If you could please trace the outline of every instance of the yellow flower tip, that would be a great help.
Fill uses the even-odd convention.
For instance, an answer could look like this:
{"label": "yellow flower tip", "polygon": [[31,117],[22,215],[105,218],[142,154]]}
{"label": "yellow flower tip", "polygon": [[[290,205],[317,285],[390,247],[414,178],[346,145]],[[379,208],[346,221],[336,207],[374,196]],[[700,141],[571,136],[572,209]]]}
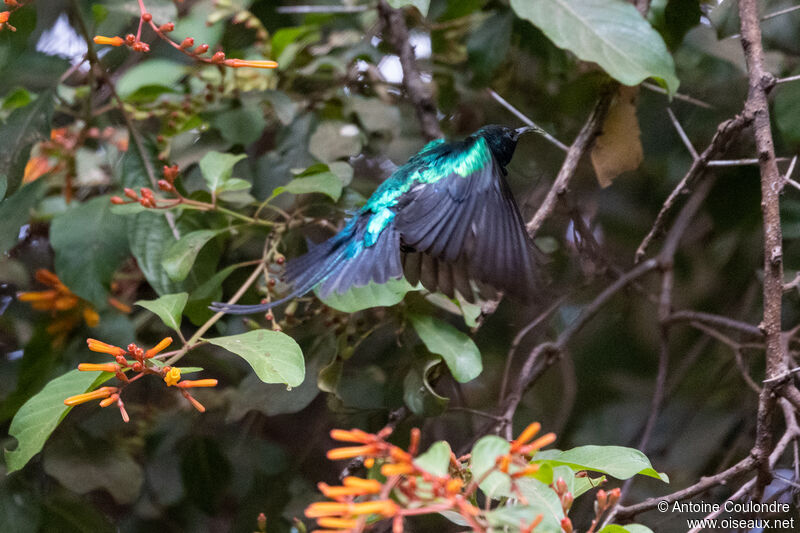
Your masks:
{"label": "yellow flower tip", "polygon": [[78,365],[78,371],[100,371],[105,372],[116,373],[120,368],[118,364],[112,363],[97,364],[87,363],[82,363]]}
{"label": "yellow flower tip", "polygon": [[332,439],[344,442],[364,443],[364,444],[372,442],[375,440],[375,436],[358,429],[347,430],[339,429],[334,429],[329,433]]}
{"label": "yellow flower tip", "polygon": [[119,347],[111,345],[96,339],[88,338],[87,343],[89,350],[100,353],[104,353],[115,356],[124,356],[127,352],[123,349]]}
{"label": "yellow flower tip", "polygon": [[166,337],[160,341],[157,345],[150,349],[146,351],[144,357],[147,358],[151,358],[159,353],[164,349],[170,345],[173,341],[172,337]]}
{"label": "yellow flower tip", "polygon": [[93,39],[94,43],[100,45],[109,45],[117,47],[125,44],[125,40],[118,36],[112,37],[99,36],[95,36]]}
{"label": "yellow flower tip", "polygon": [[70,397],[64,400],[64,404],[68,406],[73,406],[88,402],[93,400],[107,398],[119,390],[115,387],[102,387],[93,391],[73,396]]}
{"label": "yellow flower tip", "polygon": [[180,368],[174,367],[170,367],[166,372],[163,379],[168,386],[173,386],[177,384],[180,380],[181,372]]}
{"label": "yellow flower tip", "polygon": [[347,447],[331,449],[327,453],[328,459],[333,460],[349,459],[365,455],[370,455],[376,452],[377,448],[373,445],[364,445],[366,446]]}
{"label": "yellow flower tip", "polygon": [[253,60],[231,59],[226,59],[222,63],[228,67],[237,68],[246,67],[255,68],[272,69],[278,67],[278,63],[270,60]]}
{"label": "yellow flower tip", "polygon": [[119,311],[125,314],[129,314],[132,312],[132,308],[128,305],[113,297],[108,297],[108,303]]}
{"label": "yellow flower tip", "polygon": [[98,324],[100,319],[99,315],[93,308],[89,307],[85,307],[82,312],[85,323],[90,327],[96,327]]}
{"label": "yellow flower tip", "polygon": [[73,308],[77,306],[78,302],[78,297],[71,294],[61,295],[62,296],[57,297],[53,303],[53,308],[60,311],[65,311]]}
{"label": "yellow flower tip", "polygon": [[330,517],[322,517],[317,520],[319,526],[336,530],[351,530],[356,527],[358,523],[358,519],[349,519]]}
{"label": "yellow flower tip", "polygon": [[370,469],[373,467],[375,463],[375,459],[373,457],[369,457],[364,460],[364,466],[365,468]]}
{"label": "yellow flower tip", "polygon": [[183,388],[210,387],[215,387],[218,383],[218,379],[202,379],[200,380],[185,380],[178,382],[176,386]]}

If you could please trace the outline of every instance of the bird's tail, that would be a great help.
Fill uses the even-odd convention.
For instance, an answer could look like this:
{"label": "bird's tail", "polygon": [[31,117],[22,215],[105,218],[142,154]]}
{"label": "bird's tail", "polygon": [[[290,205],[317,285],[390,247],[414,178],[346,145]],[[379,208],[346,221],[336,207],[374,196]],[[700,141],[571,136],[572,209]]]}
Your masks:
{"label": "bird's tail", "polygon": [[343,293],[353,286],[365,286],[371,281],[383,283],[392,278],[399,278],[402,274],[399,249],[399,237],[395,229],[391,226],[384,229],[377,241],[370,247],[364,247],[364,236],[367,221],[366,217],[356,217],[344,227],[340,232],[323,243],[312,245],[306,254],[288,262],[286,267],[285,280],[292,288],[289,294],[278,300],[256,305],[232,305],[216,302],[210,306],[211,311],[233,314],[249,314],[262,312],[293,299],[306,293],[319,285],[320,295],[324,297],[332,293]]}

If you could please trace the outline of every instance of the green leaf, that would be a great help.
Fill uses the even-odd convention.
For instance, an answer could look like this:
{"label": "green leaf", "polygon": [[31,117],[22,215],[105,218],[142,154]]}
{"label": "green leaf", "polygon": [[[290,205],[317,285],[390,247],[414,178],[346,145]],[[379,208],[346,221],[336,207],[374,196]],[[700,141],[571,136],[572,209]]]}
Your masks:
{"label": "green leaf", "polygon": [[161,264],[164,270],[173,281],[183,281],[187,277],[193,266],[197,256],[200,251],[206,243],[218,235],[226,231],[227,228],[213,230],[207,229],[194,231],[186,234],[166,249],[162,257]]}
{"label": "green leaf", "polygon": [[261,380],[266,383],[284,383],[294,388],[303,382],[305,370],[302,352],[298,344],[289,336],[281,332],[262,329],[232,336],[204,339],[209,343],[219,346],[241,357],[247,361]]}
{"label": "green leaf", "polygon": [[441,355],[456,380],[463,383],[470,381],[479,375],[482,370],[481,354],[474,342],[471,338],[451,325],[447,323],[428,315],[409,314],[409,318],[414,328],[429,351],[433,353]]}
{"label": "green leaf", "polygon": [[50,228],[50,243],[55,252],[55,264],[56,272],[63,282],[76,294],[99,308],[107,307],[108,292],[107,288],[115,271],[121,262],[129,256],[129,250],[124,220],[110,212],[109,196],[100,196],[81,204],[75,204],[65,212],[55,217]]}
{"label": "green leaf", "polygon": [[653,469],[651,463],[643,453],[635,449],[617,446],[604,446],[588,445],[561,452],[552,450],[545,455],[545,459],[539,460],[539,454],[535,455],[533,462],[538,463],[545,461],[553,465],[566,465],[577,471],[586,470],[601,472],[622,480],[627,479],[637,474],[643,475],[669,482],[668,476]]}
{"label": "green leaf", "polygon": [[561,532],[560,522],[565,516],[558,496],[552,488],[535,479],[527,478],[517,480],[518,488],[527,500],[527,505],[523,506],[518,505],[499,508],[497,515],[492,512],[487,514],[487,518],[492,526],[498,527],[502,526],[519,527],[521,521],[527,524],[533,521],[538,515],[542,515],[542,521],[535,529],[544,533],[557,533]]}
{"label": "green leaf", "polygon": [[284,192],[295,194],[322,193],[328,195],[335,203],[340,198],[342,190],[342,182],[336,175],[331,172],[322,172],[306,177],[300,177],[292,180],[284,186],[276,188],[272,195],[273,197]]}
{"label": "green leaf", "polygon": [[0,256],[16,245],[20,228],[29,221],[33,209],[45,195],[47,188],[46,180],[40,179],[21,188],[14,194],[0,202],[0,218],[3,222],[0,226]]}
{"label": "green leaf", "polygon": [[665,85],[670,94],[675,94],[679,84],[673,61],[662,38],[639,13],[633,5],[623,0],[540,0],[533,2],[526,0],[511,0],[511,6],[520,17],[529,21],[540,29],[556,46],[569,50],[582,60],[597,63],[611,76],[625,85],[636,85],[651,76]]}
{"label": "green leaf", "polygon": [[437,416],[445,411],[449,403],[449,399],[438,394],[433,389],[429,380],[430,373],[441,361],[441,357],[434,355],[430,355],[421,361],[416,361],[405,377],[403,385],[403,396],[404,402],[413,413],[420,416]]}
{"label": "green leaf", "polygon": [[[287,94],[278,90],[268,90],[263,93],[264,98],[271,104],[274,113],[283,126],[289,126],[293,121],[297,112],[297,106]],[[273,39],[273,48],[274,46],[274,37]],[[277,33],[274,35],[277,37]]]}
{"label": "green leaf", "polygon": [[445,476],[448,474],[450,461],[451,449],[448,443],[444,441],[438,441],[431,445],[428,450],[414,459],[415,464],[427,472],[436,476]]}
{"label": "green leaf", "polygon": [[72,408],[64,405],[64,400],[71,396],[92,390],[113,376],[111,373],[87,372],[72,370],[51,381],[37,394],[28,400],[19,410],[13,419],[9,428],[9,434],[17,439],[18,445],[13,451],[5,450],[5,458],[9,473],[20,469],[25,466],[30,459],[41,450],[49,436]]}
{"label": "green leaf", "polygon": [[488,83],[492,75],[504,61],[511,44],[512,28],[514,16],[507,10],[497,12],[487,19],[476,29],[472,32],[467,42],[468,59],[477,80],[481,83]]}
{"label": "green leaf", "polygon": [[151,101],[161,94],[168,92],[175,92],[174,87],[185,74],[185,65],[171,60],[156,58],[144,61],[126,71],[120,78],[116,85],[117,91],[121,98],[131,101]]}
{"label": "green leaf", "polygon": [[319,298],[327,305],[342,312],[351,313],[374,307],[386,307],[394,305],[401,301],[407,292],[418,289],[411,286],[405,279],[390,280],[384,284],[377,284],[371,281],[368,285],[361,287],[354,287],[342,294],[333,293],[325,298]]}
{"label": "green leaf", "polygon": [[543,509],[541,505],[507,505],[492,510],[486,513],[486,518],[492,527],[491,532],[508,531],[519,531],[521,523],[527,525],[534,521],[541,513],[543,517],[542,522],[534,529],[538,533],[561,533],[562,530],[559,524],[555,528],[552,523],[552,518],[547,517],[546,513],[547,509]]}
{"label": "green leaf", "polygon": [[215,192],[231,178],[233,169],[236,163],[247,157],[246,153],[236,155],[232,154],[210,151],[200,160],[199,165],[202,174],[208,185],[210,191]]}
{"label": "green leaf", "polygon": [[161,264],[162,257],[166,249],[176,241],[164,213],[144,212],[127,218],[126,228],[130,244],[131,251],[136,259],[138,266],[153,289],[160,295],[180,292],[183,288],[183,284],[172,281],[164,270]]}
{"label": "green leaf", "polygon": [[53,91],[46,91],[38,96],[32,103],[14,110],[0,128],[0,138],[4,144],[0,152],[0,177],[5,177],[7,181],[6,188],[6,194],[11,195],[19,188],[24,174],[24,168],[29,158],[31,149],[36,142],[49,138],[54,101]]}
{"label": "green leaf", "polygon": [[510,448],[510,443],[504,439],[493,435],[489,435],[481,438],[472,449],[470,462],[473,479],[483,479],[479,486],[487,497],[495,499],[508,495],[510,488],[510,479],[507,474],[497,471],[487,475],[485,474],[495,468],[497,457],[507,454]]}
{"label": "green leaf", "polygon": [[158,315],[166,326],[176,331],[180,331],[181,317],[188,298],[188,294],[184,292],[180,293],[164,295],[155,300],[140,300],[134,303]]}
{"label": "green leaf", "polygon": [[389,5],[394,8],[399,9],[409,6],[412,6],[418,9],[423,16],[427,16],[430,4],[430,0],[388,0]]}

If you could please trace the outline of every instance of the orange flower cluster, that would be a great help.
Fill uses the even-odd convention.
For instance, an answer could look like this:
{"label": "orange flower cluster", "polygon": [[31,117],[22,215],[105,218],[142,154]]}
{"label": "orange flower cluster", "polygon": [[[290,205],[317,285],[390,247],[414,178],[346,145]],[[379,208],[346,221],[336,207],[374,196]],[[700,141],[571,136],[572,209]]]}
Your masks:
{"label": "orange flower cluster", "polygon": [[173,22],[169,22],[159,25],[153,20],[152,14],[146,11],[143,1],[139,0],[140,14],[139,24],[136,36],[130,33],[124,38],[117,36],[112,37],[100,36],[95,36],[93,40],[98,45],[120,46],[125,45],[138,52],[150,52],[150,46],[141,40],[142,29],[144,24],[148,24],[158,37],[177,50],[198,61],[210,64],[239,68],[244,67],[273,69],[279,65],[274,61],[262,60],[226,59],[225,52],[217,51],[210,57],[203,57],[209,50],[209,45],[201,44],[195,47],[193,38],[188,37],[179,43],[171,39],[168,34],[174,30],[175,26]]}
{"label": "orange flower cluster", "polygon": [[47,332],[54,337],[54,343],[58,345],[63,342],[70,331],[77,327],[82,319],[90,327],[95,327],[99,322],[99,315],[90,304],[73,293],[61,281],[56,274],[46,269],[38,269],[35,273],[35,280],[49,288],[42,291],[32,291],[20,292],[16,295],[19,301],[29,302],[34,309],[42,311],[50,311],[54,318],[52,322],[47,326]]}
{"label": "orange flower cluster", "polygon": [[[313,533],[336,533],[361,532],[379,520],[392,519],[392,533],[404,532],[404,517],[448,511],[459,513],[475,532],[484,533],[490,530],[484,511],[473,504],[473,497],[483,479],[472,479],[466,464],[451,453],[449,473],[442,476],[432,474],[420,466],[415,460],[420,440],[420,430],[412,429],[409,447],[405,450],[386,441],[391,432],[389,427],[374,435],[358,429],[347,430],[335,429],[331,431],[331,438],[355,445],[331,449],[326,456],[332,460],[364,458],[364,465],[371,469],[376,466],[385,480],[345,477],[341,486],[331,486],[319,482],[318,488],[330,501],[311,503],[304,512],[307,517],[316,519],[320,528]],[[512,480],[534,474],[539,468],[535,465],[530,465],[528,457],[554,441],[554,434],[548,434],[530,442],[540,428],[539,424],[531,424],[511,445],[510,453],[497,458],[496,467],[484,475],[499,471],[507,472],[507,465],[524,462],[525,466],[510,476]],[[541,514],[529,524],[520,524],[522,533],[532,533],[542,519]]]}
{"label": "orange flower cluster", "polygon": [[16,31],[16,28],[8,22],[11,14],[17,9],[23,6],[27,3],[25,0],[4,0],[4,4],[11,9],[4,11],[0,12],[0,31],[7,28],[11,31]]}
{"label": "orange flower cluster", "polygon": [[[77,369],[81,371],[99,371],[113,373],[120,382],[120,387],[102,387],[93,391],[69,397],[63,401],[65,405],[72,406],[99,399],[101,408],[116,403],[125,422],[130,420],[120,395],[122,388],[148,374],[160,376],[168,386],[175,386],[181,389],[182,394],[199,412],[205,412],[205,407],[188,393],[187,389],[201,387],[214,387],[219,382],[215,379],[181,380],[181,369],[176,367],[159,366],[152,362],[153,358],[172,343],[172,337],[166,337],[155,346],[146,351],[135,344],[131,343],[125,349],[94,339],[87,339],[87,346],[91,351],[113,355],[115,362],[98,364],[90,363],[80,363]],[[125,373],[130,370],[137,375],[129,378]]]}

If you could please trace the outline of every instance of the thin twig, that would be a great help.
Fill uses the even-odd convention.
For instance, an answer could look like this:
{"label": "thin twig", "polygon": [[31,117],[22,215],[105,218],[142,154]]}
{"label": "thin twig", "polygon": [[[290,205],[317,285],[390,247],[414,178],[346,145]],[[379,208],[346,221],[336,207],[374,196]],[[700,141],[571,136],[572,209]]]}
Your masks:
{"label": "thin twig", "polygon": [[276,12],[282,14],[344,14],[359,13],[369,10],[371,6],[363,4],[350,6],[344,5],[308,5],[286,6],[280,6],[276,8]]}
{"label": "thin twig", "polygon": [[693,160],[697,160],[699,156],[695,148],[692,144],[683,128],[680,124],[671,108],[667,107],[667,113],[673,125],[682,141],[691,155]]}
{"label": "thin twig", "polygon": [[540,135],[563,151],[567,152],[570,148],[550,134],[546,132],[527,116],[492,89],[490,88],[486,90],[490,96],[527,125],[537,128],[540,133]]}
{"label": "thin twig", "polygon": [[[679,93],[675,93],[671,97],[677,100],[681,100],[706,109],[715,109],[715,107],[708,103],[690,96]],[[643,82],[641,86],[651,91],[665,95],[669,95],[669,92],[665,89],[655,84],[648,82]]]}

